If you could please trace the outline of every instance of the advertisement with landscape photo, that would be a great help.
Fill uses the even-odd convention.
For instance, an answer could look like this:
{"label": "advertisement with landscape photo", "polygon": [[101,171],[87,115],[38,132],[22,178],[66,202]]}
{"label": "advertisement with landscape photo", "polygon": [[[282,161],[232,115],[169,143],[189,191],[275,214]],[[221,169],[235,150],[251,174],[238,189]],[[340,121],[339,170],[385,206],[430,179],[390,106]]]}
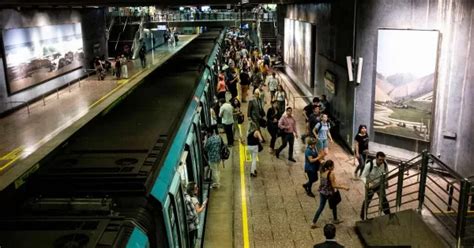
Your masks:
{"label": "advertisement with landscape photo", "polygon": [[405,30],[394,30],[384,29],[378,31],[377,61],[376,74],[374,124],[375,132],[393,135],[418,140],[429,141],[431,128],[434,87],[436,68],[439,32],[435,31]]}
{"label": "advertisement with landscape photo", "polygon": [[80,22],[72,24],[52,25],[47,26],[23,28],[9,29],[3,31],[3,39],[6,62],[6,75],[8,84],[9,94],[13,94],[41,83],[60,75],[83,66],[84,55],[83,50],[82,31]]}

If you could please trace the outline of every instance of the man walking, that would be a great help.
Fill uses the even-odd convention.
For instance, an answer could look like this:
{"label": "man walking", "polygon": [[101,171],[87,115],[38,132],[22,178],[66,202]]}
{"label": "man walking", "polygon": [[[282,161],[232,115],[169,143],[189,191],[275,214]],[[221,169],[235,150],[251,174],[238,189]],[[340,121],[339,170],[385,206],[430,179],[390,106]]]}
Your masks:
{"label": "man walking", "polygon": [[293,151],[294,141],[295,137],[298,138],[298,136],[296,128],[296,120],[293,118],[292,113],[292,109],[291,107],[287,107],[286,112],[286,114],[281,117],[278,124],[278,127],[283,130],[282,140],[283,142],[281,146],[277,149],[276,153],[276,157],[279,158],[280,153],[287,145],[289,142],[289,153],[288,160],[292,162],[296,162],[296,161],[293,157]]}
{"label": "man walking", "polygon": [[205,144],[204,148],[207,153],[209,165],[212,172],[212,176],[213,184],[210,186],[214,188],[219,188],[220,186],[220,174],[219,167],[221,160],[220,153],[222,145],[222,140],[219,136],[219,135],[213,132],[213,129],[208,129],[208,137]]}
{"label": "man walking", "polygon": [[382,195],[380,193],[380,187],[384,187],[382,190],[385,191],[385,185],[381,185],[381,181],[382,177],[385,177],[388,172],[388,168],[385,159],[386,155],[380,151],[376,153],[376,158],[367,162],[363,171],[361,179],[369,190],[368,191],[367,202],[363,201],[360,216],[363,221],[367,215],[365,215],[371,200],[376,192],[378,197],[382,199],[382,209],[385,214],[390,214],[390,208],[384,191]]}

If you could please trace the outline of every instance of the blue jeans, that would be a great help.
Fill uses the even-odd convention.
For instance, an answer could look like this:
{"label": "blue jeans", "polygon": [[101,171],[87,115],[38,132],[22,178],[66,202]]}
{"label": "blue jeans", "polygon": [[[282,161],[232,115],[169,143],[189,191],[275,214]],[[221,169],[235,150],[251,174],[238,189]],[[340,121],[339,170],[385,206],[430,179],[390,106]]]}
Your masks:
{"label": "blue jeans", "polygon": [[363,153],[365,154],[359,154],[359,156],[357,157],[359,164],[356,169],[354,173],[356,176],[359,171],[359,178],[362,174],[365,166],[365,162],[367,158],[367,154]]}
{"label": "blue jeans", "polygon": [[[313,219],[313,223],[316,223],[319,218],[321,213],[323,210],[325,206],[327,201],[328,201],[330,196],[326,196],[326,195],[320,193],[320,204]],[[337,206],[332,209],[333,215],[334,220],[337,220]]]}

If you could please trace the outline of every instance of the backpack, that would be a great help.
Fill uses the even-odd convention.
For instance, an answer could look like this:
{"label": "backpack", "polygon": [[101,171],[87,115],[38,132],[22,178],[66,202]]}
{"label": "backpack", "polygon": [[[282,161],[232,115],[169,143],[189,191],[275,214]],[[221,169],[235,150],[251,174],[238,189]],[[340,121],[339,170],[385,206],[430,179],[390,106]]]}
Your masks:
{"label": "backpack", "polygon": [[[371,170],[372,172],[373,166],[373,160],[368,161],[370,162],[369,173],[370,175]],[[388,166],[386,162],[384,160],[384,165],[385,173],[388,173]]]}
{"label": "backpack", "polygon": [[[318,123],[320,124],[318,128],[317,133],[319,134],[320,131],[323,125],[321,121],[320,121],[315,124],[316,127]],[[327,124],[329,130],[331,127],[329,122],[325,123]]]}
{"label": "backpack", "polygon": [[221,137],[221,145],[220,156],[222,160],[227,160],[230,156],[230,151],[227,145],[225,145]]}

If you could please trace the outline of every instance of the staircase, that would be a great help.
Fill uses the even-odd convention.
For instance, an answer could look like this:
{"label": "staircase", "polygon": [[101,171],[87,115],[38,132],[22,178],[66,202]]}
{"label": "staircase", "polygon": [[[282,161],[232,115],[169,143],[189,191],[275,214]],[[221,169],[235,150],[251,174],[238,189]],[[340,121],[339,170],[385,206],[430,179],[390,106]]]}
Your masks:
{"label": "staircase", "polygon": [[277,40],[275,24],[274,22],[262,21],[260,25],[261,25],[261,32],[262,44],[262,49],[264,49],[265,45],[269,43],[271,44],[270,54],[275,54],[276,52],[276,47],[277,43],[276,42]]}
{"label": "staircase", "polygon": [[[140,25],[135,23],[134,24],[130,24],[127,19],[124,24],[120,24],[116,22],[109,30],[108,51],[109,57],[115,57],[124,54],[128,57],[131,58],[133,54],[132,48],[134,39],[136,34],[139,29]],[[128,46],[128,51],[127,49]]]}
{"label": "staircase", "polygon": [[[356,223],[357,232],[366,246],[388,246],[393,245],[417,247],[474,247],[474,215],[468,213],[468,209],[474,210],[473,197],[474,193],[473,182],[468,178],[462,176],[434,156],[425,151],[416,157],[406,162],[401,162],[398,166],[379,178],[381,187],[377,194],[366,209],[366,215],[368,219],[363,220]],[[391,214],[383,216],[382,201],[384,196],[388,199]],[[366,188],[366,200],[369,190]]]}

